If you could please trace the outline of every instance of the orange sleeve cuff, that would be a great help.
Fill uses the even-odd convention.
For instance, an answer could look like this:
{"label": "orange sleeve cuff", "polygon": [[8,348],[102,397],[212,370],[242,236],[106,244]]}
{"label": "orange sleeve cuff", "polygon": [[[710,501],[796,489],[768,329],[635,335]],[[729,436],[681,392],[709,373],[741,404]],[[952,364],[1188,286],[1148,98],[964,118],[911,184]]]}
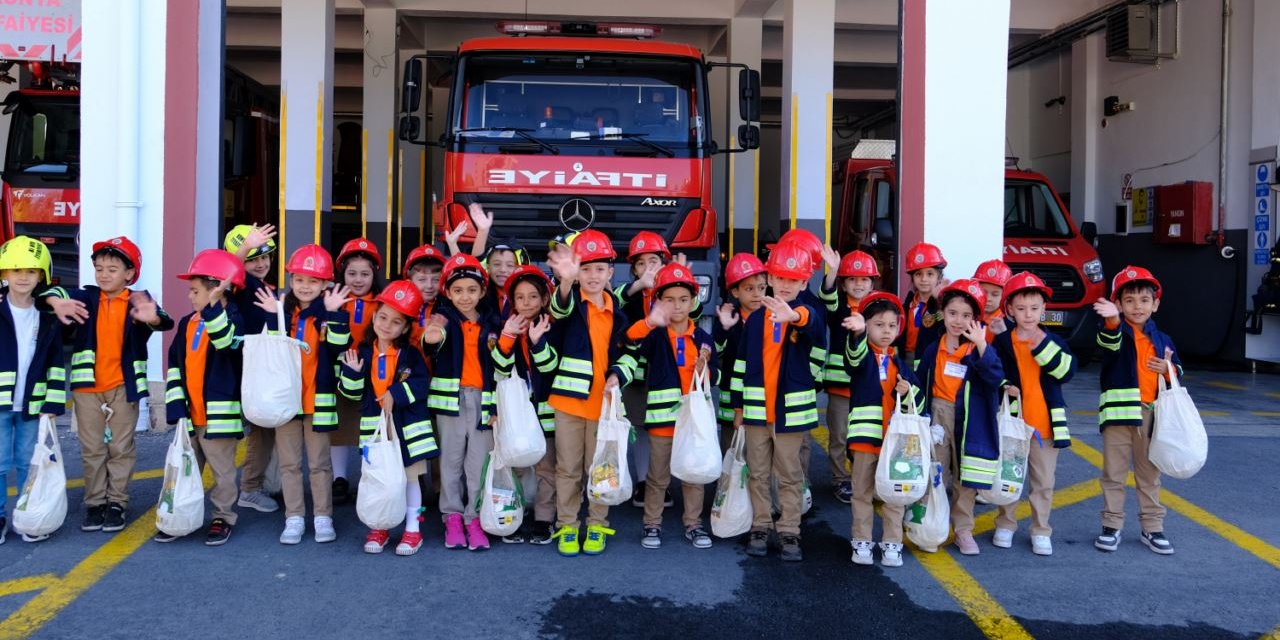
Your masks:
{"label": "orange sleeve cuff", "polygon": [[800,319],[790,324],[799,327],[806,327],[810,319],[809,309],[807,306],[803,306],[794,310],[800,315]]}
{"label": "orange sleeve cuff", "polygon": [[643,340],[651,331],[645,319],[641,319],[631,325],[626,334],[628,338],[633,341]]}
{"label": "orange sleeve cuff", "polygon": [[499,339],[498,344],[500,351],[505,354],[509,354],[513,352],[516,339],[505,334],[502,334]]}
{"label": "orange sleeve cuff", "polygon": [[1118,329],[1120,325],[1120,321],[1119,317],[1105,319],[1105,327],[1110,330]]}

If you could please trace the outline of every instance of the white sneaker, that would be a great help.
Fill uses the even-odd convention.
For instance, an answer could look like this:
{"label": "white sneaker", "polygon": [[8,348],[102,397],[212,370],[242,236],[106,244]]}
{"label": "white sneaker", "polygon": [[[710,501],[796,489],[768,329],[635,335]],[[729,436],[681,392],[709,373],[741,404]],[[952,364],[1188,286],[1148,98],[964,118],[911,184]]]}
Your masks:
{"label": "white sneaker", "polygon": [[994,533],[992,543],[995,547],[1004,548],[1011,548],[1014,534],[1014,530],[1001,529],[997,528]]}
{"label": "white sneaker", "polygon": [[259,491],[257,492],[244,492],[240,493],[237,505],[241,507],[250,508],[263,513],[269,513],[277,511],[279,507],[278,503],[265,493]]}
{"label": "white sneaker", "polygon": [[305,518],[298,516],[293,516],[286,519],[285,529],[280,536],[279,540],[281,544],[295,545],[300,543],[305,532]]}
{"label": "white sneaker", "polygon": [[317,516],[313,519],[314,535],[314,540],[318,543],[326,543],[336,540],[336,534],[331,517],[321,516]]}
{"label": "white sneaker", "polygon": [[852,550],[852,554],[851,559],[853,563],[860,565],[874,565],[874,560],[872,550],[875,546],[874,542],[866,540],[851,540]]}
{"label": "white sneaker", "polygon": [[901,551],[904,546],[900,543],[881,542],[880,545],[882,553],[882,558],[881,565],[887,567],[900,567],[903,563]]}
{"label": "white sneaker", "polygon": [[1053,554],[1053,549],[1050,537],[1048,536],[1032,536],[1031,540],[1033,554],[1044,556],[1049,556]]}

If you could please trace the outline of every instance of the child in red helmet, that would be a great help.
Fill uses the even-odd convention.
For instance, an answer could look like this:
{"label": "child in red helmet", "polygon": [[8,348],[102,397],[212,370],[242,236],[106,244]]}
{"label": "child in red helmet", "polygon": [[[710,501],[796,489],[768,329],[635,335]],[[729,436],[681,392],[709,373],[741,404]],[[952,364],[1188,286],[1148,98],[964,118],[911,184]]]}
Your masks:
{"label": "child in red helmet", "polygon": [[[349,288],[352,300],[344,306],[348,316],[348,324],[353,344],[362,344],[367,329],[372,323],[378,304],[376,297],[384,287],[381,273],[382,259],[376,244],[365,238],[356,238],[346,243],[339,252],[336,262],[336,282]],[[360,405],[339,394],[337,407],[339,428],[330,435],[331,441],[330,453],[334,477],[332,495],[335,504],[344,504],[350,497],[350,484],[348,478],[348,471],[352,448],[359,443]]]}
{"label": "child in red helmet", "polygon": [[740,376],[734,367],[743,328],[749,316],[762,307],[768,286],[765,266],[753,253],[739,253],[730,258],[725,268],[725,283],[730,301],[723,302],[717,310],[717,321],[713,326],[713,340],[716,347],[720,370],[727,373],[729,383],[721,385],[718,401],[717,416],[721,424],[721,449],[726,450],[731,440],[734,426],[734,411],[732,403],[732,390],[740,390],[742,385]]}
{"label": "child in red helmet", "polygon": [[912,287],[902,301],[907,315],[907,328],[898,344],[905,360],[913,366],[918,362],[918,355],[943,334],[942,315],[938,301],[938,292],[943,286],[943,272],[947,263],[940,250],[936,245],[921,242],[909,249],[905,258],[905,269],[912,279]]}
{"label": "child in red helmet", "polygon": [[986,261],[978,265],[972,278],[978,282],[984,292],[986,301],[981,320],[986,327],[987,344],[991,344],[997,335],[1007,330],[1008,326],[1005,319],[1005,309],[1002,303],[1003,293],[1003,287],[1012,275],[1011,269],[1000,259]]}
{"label": "child in red helmet", "polygon": [[431,245],[423,245],[411,251],[405,262],[402,277],[412,283],[419,289],[424,301],[417,318],[414,319],[411,341],[415,346],[420,345],[422,336],[434,311],[435,302],[440,288],[440,277],[447,256]]}

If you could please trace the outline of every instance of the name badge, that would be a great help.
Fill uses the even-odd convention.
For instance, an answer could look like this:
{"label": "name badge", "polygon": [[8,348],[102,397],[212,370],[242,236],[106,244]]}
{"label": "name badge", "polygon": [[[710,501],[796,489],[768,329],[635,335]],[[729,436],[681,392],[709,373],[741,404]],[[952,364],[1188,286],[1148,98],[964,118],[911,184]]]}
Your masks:
{"label": "name badge", "polygon": [[967,366],[952,362],[947,362],[944,368],[944,375],[948,377],[959,378],[964,378],[967,372]]}

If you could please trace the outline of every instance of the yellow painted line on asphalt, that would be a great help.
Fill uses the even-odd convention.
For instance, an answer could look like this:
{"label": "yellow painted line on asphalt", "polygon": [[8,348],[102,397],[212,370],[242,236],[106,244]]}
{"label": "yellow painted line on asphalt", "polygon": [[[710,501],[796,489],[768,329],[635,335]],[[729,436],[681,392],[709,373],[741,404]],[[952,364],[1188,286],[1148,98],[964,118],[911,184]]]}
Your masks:
{"label": "yellow painted line on asphalt", "polygon": [[[145,480],[150,479],[162,478],[164,473],[163,468],[155,469],[146,470],[134,473],[131,477],[131,481]],[[67,479],[66,488],[69,490],[83,488],[84,484],[84,478]],[[8,496],[16,496],[18,489],[15,487],[9,487],[8,492]]]}
{"label": "yellow painted line on asphalt", "polygon": [[1275,417],[1280,417],[1280,411],[1252,411],[1252,415],[1259,417],[1266,417],[1270,418]]}
{"label": "yellow painted line on asphalt", "polygon": [[1265,392],[1264,395],[1274,399],[1280,399],[1280,392]]}
{"label": "yellow painted line on asphalt", "polygon": [[912,551],[913,555],[933,578],[952,596],[983,634],[993,640],[1031,639],[1029,632],[1017,622],[981,584],[955,560],[945,548],[933,554],[920,551],[908,541],[907,545]]}
{"label": "yellow painted line on asphalt", "polygon": [[49,573],[32,576],[29,576],[6,581],[0,583],[0,597],[24,593],[31,591],[43,590],[60,580],[55,574]]}
{"label": "yellow painted line on asphalt", "polygon": [[1270,632],[1262,636],[1259,640],[1280,640],[1280,625]]}
{"label": "yellow painted line on asphalt", "polygon": [[1226,417],[1230,416],[1230,412],[1211,410],[1199,410],[1199,414],[1203,417]]}
{"label": "yellow painted line on asphalt", "polygon": [[1094,410],[1076,410],[1072,411],[1072,415],[1083,416],[1097,416],[1098,412]]}
{"label": "yellow painted line on asphalt", "polygon": [[[1055,490],[1053,500],[1053,510],[1061,509],[1093,498],[1101,495],[1101,489],[1098,480],[1090,479],[1062,489]],[[979,515],[975,519],[973,534],[978,535],[995,530],[995,521],[999,511],[998,508]],[[1015,519],[1021,521],[1031,516],[1031,509],[1028,500],[1020,500],[1015,511]]]}
{"label": "yellow painted line on asphalt", "polygon": [[1204,384],[1217,388],[1235,391],[1246,391],[1247,387],[1237,384],[1220,381],[1209,381]]}

